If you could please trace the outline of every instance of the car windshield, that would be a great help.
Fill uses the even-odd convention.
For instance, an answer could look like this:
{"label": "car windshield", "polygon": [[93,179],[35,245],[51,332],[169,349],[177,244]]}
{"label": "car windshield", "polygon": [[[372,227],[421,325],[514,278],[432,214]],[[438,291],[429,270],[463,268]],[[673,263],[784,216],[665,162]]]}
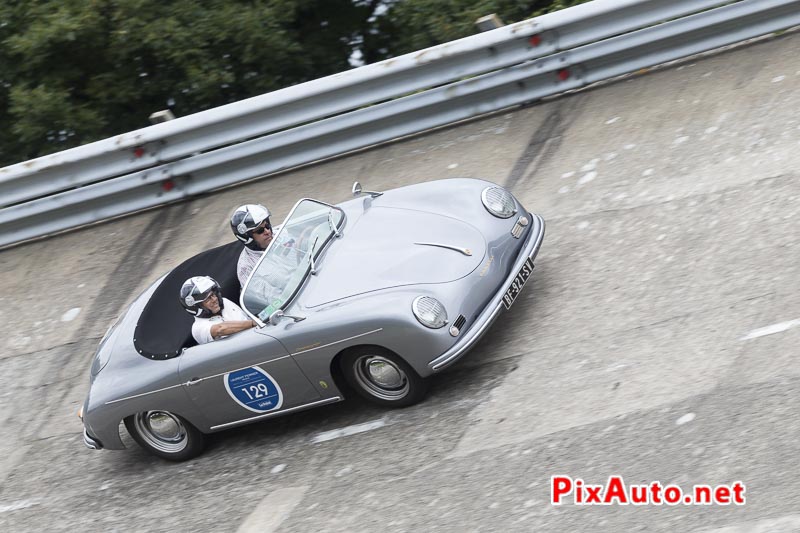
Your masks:
{"label": "car windshield", "polygon": [[311,270],[312,264],[312,252],[314,262],[344,222],[344,214],[339,208],[309,199],[303,199],[297,203],[279,229],[245,285],[241,301],[244,308],[263,322],[267,322],[271,314],[278,309],[284,309],[295,295]]}

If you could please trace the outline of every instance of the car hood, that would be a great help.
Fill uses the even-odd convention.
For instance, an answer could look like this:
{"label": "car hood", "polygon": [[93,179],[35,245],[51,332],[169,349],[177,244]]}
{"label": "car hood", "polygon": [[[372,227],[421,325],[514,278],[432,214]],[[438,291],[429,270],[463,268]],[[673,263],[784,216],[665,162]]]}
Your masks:
{"label": "car hood", "polygon": [[[351,296],[388,288],[416,284],[434,284],[450,282],[468,275],[480,265],[486,253],[487,244],[483,236],[474,226],[454,218],[423,211],[392,207],[372,207],[362,214],[351,227],[344,227],[343,236],[332,243],[319,261],[317,275],[312,277],[303,293],[302,304],[307,307],[313,307]],[[444,245],[461,249],[461,251],[429,244]]]}

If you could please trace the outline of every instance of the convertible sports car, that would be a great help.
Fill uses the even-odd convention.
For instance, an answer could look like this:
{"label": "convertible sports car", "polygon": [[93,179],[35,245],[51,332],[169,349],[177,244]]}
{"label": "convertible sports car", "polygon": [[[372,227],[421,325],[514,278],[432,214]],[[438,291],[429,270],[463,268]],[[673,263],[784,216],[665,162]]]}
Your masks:
{"label": "convertible sports car", "polygon": [[[119,426],[122,420],[136,442],[154,455],[177,461],[189,459],[203,451],[204,434],[342,400],[349,389],[376,403],[396,408],[413,404],[425,397],[428,377],[452,364],[472,348],[502,311],[510,308],[533,271],[533,262],[544,238],[544,219],[525,210],[510,192],[492,183],[473,179],[450,179],[403,187],[382,193],[362,190],[357,182],[353,188],[355,198],[335,206],[305,198],[294,206],[240,293],[235,267],[243,245],[237,241],[202,253],[182,263],[145,290],[101,340],[92,365],[89,392],[81,410],[85,444],[92,449],[123,449]],[[179,288],[187,278],[207,274],[221,283],[224,297],[238,302],[259,326],[207,344],[196,345],[191,334],[192,317],[179,304]]]}

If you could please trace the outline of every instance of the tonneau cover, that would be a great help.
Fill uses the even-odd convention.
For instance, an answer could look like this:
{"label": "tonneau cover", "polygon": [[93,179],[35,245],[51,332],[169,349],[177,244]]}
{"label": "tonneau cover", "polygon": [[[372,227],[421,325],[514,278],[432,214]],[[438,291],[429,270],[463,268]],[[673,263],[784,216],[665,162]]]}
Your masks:
{"label": "tonneau cover", "polygon": [[180,287],[189,277],[205,275],[210,276],[220,283],[224,297],[238,304],[240,289],[236,271],[238,258],[243,248],[242,242],[236,241],[201,253],[187,260],[169,273],[152,295],[139,318],[134,334],[134,346],[140,354],[152,359],[166,359],[178,356],[184,348],[196,344],[191,334],[191,326],[195,318],[183,308],[179,300]]}

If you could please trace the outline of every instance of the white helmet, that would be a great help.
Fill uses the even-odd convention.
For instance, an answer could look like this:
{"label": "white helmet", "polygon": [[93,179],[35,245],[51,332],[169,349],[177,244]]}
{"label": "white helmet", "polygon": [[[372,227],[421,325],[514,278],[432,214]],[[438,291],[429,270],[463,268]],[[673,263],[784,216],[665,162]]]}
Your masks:
{"label": "white helmet", "polygon": [[223,307],[223,300],[221,292],[221,288],[217,281],[208,276],[196,276],[188,279],[184,282],[180,290],[180,301],[183,306],[189,313],[202,318],[209,318],[214,314],[200,304],[212,294],[216,294],[221,311]]}
{"label": "white helmet", "polygon": [[253,231],[265,222],[265,229],[272,229],[270,221],[270,212],[265,206],[258,204],[246,204],[237,208],[231,217],[230,224],[233,232],[237,239],[241,241],[249,248],[256,250],[262,250],[252,237]]}

